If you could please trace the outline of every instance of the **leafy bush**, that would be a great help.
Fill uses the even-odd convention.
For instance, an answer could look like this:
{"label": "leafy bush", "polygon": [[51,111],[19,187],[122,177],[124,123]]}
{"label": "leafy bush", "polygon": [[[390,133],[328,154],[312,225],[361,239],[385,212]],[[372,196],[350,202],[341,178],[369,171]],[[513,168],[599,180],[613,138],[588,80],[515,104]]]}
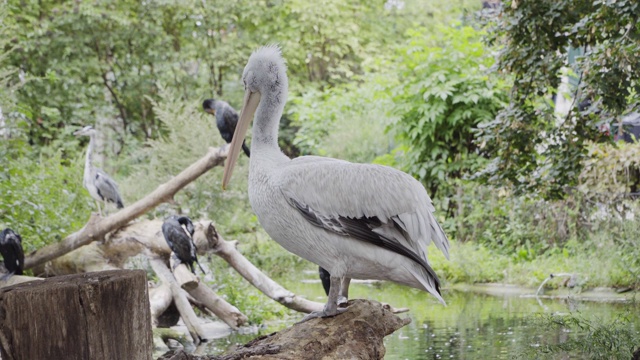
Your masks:
{"label": "leafy bush", "polygon": [[323,91],[311,90],[300,96],[294,96],[291,100],[290,112],[294,120],[293,125],[299,127],[293,143],[304,152],[338,158],[356,162],[371,162],[378,156],[387,152],[393,145],[393,136],[386,133],[385,128],[395,119],[391,113],[393,103],[384,88],[397,80],[390,75],[380,74],[368,74],[359,78],[357,82],[331,88]]}
{"label": "leafy bush", "polygon": [[487,72],[494,62],[493,54],[481,41],[482,33],[470,27],[454,28],[441,27],[436,34],[428,34],[424,29],[410,30],[408,43],[399,50],[397,60],[401,68],[399,85],[390,88],[395,106],[394,111],[400,119],[392,126],[409,146],[408,157],[408,171],[422,181],[433,197],[439,188],[451,189],[446,186],[452,179],[459,178],[476,170],[482,162],[473,129],[480,123],[492,120],[507,100],[506,83],[498,77],[490,77]]}
{"label": "leafy bush", "polygon": [[631,191],[637,191],[639,186],[640,176],[638,172],[640,168],[640,145],[637,143],[631,143],[619,142],[614,144],[596,144],[592,143],[588,145],[588,153],[584,163],[584,167],[580,176],[580,182],[579,189],[585,193],[606,193],[612,198],[622,195]]}
{"label": "leafy bush", "polygon": [[21,144],[21,139],[12,139],[0,144],[0,155],[5,161],[0,169],[0,228],[9,227],[21,234],[25,251],[28,252],[58,241],[73,231],[79,229],[85,224],[94,208],[93,200],[82,185],[83,167],[84,162],[79,156],[70,161],[63,160],[60,150],[50,157],[33,155],[27,152],[26,144]]}

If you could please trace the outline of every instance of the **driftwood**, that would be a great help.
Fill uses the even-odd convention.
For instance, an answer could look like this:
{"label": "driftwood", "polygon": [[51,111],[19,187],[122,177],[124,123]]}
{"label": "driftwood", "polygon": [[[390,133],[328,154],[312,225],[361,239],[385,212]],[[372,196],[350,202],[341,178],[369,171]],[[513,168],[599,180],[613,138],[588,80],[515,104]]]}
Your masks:
{"label": "driftwood", "polygon": [[197,288],[200,282],[198,277],[193,273],[189,269],[185,264],[179,264],[176,268],[175,261],[172,254],[170,261],[170,266],[173,272],[175,278],[179,286],[183,289],[188,291]]}
{"label": "driftwood", "polygon": [[323,310],[324,304],[308,300],[297,295],[287,290],[266,275],[257,268],[236,249],[237,242],[225,241],[219,234],[214,238],[218,240],[213,244],[213,252],[222,258],[238,272],[242,276],[254,286],[270,298],[293,310],[306,313]]}
{"label": "driftwood", "polygon": [[87,224],[80,230],[68,236],[61,241],[44,247],[29,254],[25,260],[25,268],[31,268],[64,255],[82,246],[103,238],[106,234],[119,228],[163,202],[171,200],[178,191],[212,168],[223,163],[227,154],[227,147],[221,148],[210,148],[207,154],[167,182],[161,185],[148,195],[123,209],[105,218],[104,219],[93,213]]}
{"label": "driftwood", "polygon": [[149,289],[149,295],[150,309],[153,326],[158,326],[158,318],[168,309],[172,302],[173,298],[170,286],[166,283],[161,283],[161,285]]}
{"label": "driftwood", "polygon": [[[171,251],[167,245],[161,233],[162,220],[148,220],[137,222],[124,227],[110,236],[103,242],[95,242],[48,263],[43,270],[48,275],[82,271],[81,266],[88,265],[93,269],[99,269],[100,265],[122,267],[129,257],[135,256],[141,253],[151,253],[168,258]],[[236,249],[237,242],[224,240],[211,221],[204,220],[195,223],[194,241],[200,254],[214,253],[222,258],[250,283],[270,298],[293,310],[307,313],[323,309],[324,304],[308,300],[299,296],[284,288],[258,269]],[[76,259],[84,259],[81,263]]]}
{"label": "driftwood", "polygon": [[201,324],[193,309],[190,305],[185,295],[177,283],[172,273],[161,259],[156,258],[150,259],[150,263],[153,269],[164,284],[166,284],[170,287],[173,299],[182,319],[186,326],[193,340],[194,344],[198,345],[201,341],[206,339],[204,331],[201,326]]}
{"label": "driftwood", "polygon": [[374,301],[362,300],[350,300],[348,311],[335,317],[322,319],[317,318],[303,323],[299,323],[279,332],[257,338],[228,354],[220,356],[197,356],[188,354],[181,350],[165,355],[160,359],[171,360],[203,360],[278,359],[383,359],[385,354],[385,348],[383,344],[383,338],[409,323],[409,318],[403,319],[392,313],[390,308]]}
{"label": "driftwood", "polygon": [[151,359],[152,340],[146,276],[145,272],[140,270],[119,270],[57,277],[40,281],[33,281],[0,289],[0,349],[3,360],[40,359]]}
{"label": "driftwood", "polygon": [[200,282],[195,288],[189,289],[187,291],[194,299],[203,305],[206,309],[210,311],[221,320],[231,327],[234,330],[247,323],[249,319],[234,306],[230,304],[220,297],[210,288]]}

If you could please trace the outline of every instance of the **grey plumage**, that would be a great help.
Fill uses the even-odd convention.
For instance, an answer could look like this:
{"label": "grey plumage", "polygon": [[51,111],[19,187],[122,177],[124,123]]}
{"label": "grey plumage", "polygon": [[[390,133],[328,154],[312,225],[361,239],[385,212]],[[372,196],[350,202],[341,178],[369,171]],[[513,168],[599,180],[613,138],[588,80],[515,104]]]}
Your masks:
{"label": "grey plumage", "polygon": [[97,203],[99,212],[102,216],[102,213],[99,202],[112,203],[119,209],[124,207],[122,199],[115,181],[102,170],[93,165],[93,153],[95,145],[95,138],[97,131],[90,126],[85,127],[73,133],[76,136],[89,136],[90,140],[86,156],[83,183],[84,186]]}
{"label": "grey plumage", "polygon": [[429,292],[444,304],[437,275],[427,261],[427,246],[432,242],[449,258],[449,241],[434,216],[435,209],[425,189],[417,180],[405,173],[389,167],[367,164],[355,164],[340,160],[315,156],[306,156],[290,159],[280,152],[277,140],[279,120],[282,114],[288,91],[286,67],[277,47],[263,47],[252,54],[243,74],[245,89],[244,104],[228,157],[223,178],[223,188],[228,182],[241,147],[240,141],[254,116],[252,147],[249,176],[249,200],[261,224],[269,235],[287,250],[317,264],[330,273],[330,289],[324,311],[305,317],[332,316],[342,312],[336,305],[338,298],[347,296],[350,278],[388,280]]}

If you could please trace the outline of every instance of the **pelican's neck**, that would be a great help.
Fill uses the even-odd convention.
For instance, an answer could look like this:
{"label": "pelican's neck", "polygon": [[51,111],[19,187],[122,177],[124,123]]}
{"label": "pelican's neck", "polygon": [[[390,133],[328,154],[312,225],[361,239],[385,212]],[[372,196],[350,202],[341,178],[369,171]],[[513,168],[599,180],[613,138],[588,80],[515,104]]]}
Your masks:
{"label": "pelican's neck", "polygon": [[286,98],[286,89],[283,96],[282,92],[275,94],[268,94],[263,95],[256,110],[252,131],[252,137],[251,152],[253,156],[254,152],[258,154],[266,151],[273,150],[280,152],[278,141],[279,122],[282,115]]}

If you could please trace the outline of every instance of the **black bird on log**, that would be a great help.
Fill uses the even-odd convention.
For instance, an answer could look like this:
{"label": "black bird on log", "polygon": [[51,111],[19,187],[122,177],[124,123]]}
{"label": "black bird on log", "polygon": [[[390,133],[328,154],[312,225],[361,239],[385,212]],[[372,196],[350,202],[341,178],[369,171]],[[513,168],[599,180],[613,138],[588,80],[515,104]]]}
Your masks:
{"label": "black bird on log", "polygon": [[4,265],[8,272],[8,274],[1,279],[4,280],[12,275],[22,275],[24,267],[24,254],[22,246],[22,241],[21,236],[9,228],[5,228],[0,234],[0,253],[2,256],[4,261]]}
{"label": "black bird on log", "polygon": [[[215,116],[218,129],[222,137],[228,145],[232,141],[238,120],[238,112],[226,102],[221,100],[208,99],[203,102],[203,107],[204,111]],[[250,151],[243,139],[242,148],[248,158],[250,155]]]}
{"label": "black bird on log", "polygon": [[191,219],[185,216],[180,216],[172,215],[166,219],[162,226],[162,231],[168,245],[177,259],[176,263],[174,265],[173,270],[181,263],[186,264],[191,270],[195,274],[194,262],[197,263],[200,269],[203,273],[205,272],[202,268],[197,259],[196,250],[197,250],[192,238],[195,229]]}

